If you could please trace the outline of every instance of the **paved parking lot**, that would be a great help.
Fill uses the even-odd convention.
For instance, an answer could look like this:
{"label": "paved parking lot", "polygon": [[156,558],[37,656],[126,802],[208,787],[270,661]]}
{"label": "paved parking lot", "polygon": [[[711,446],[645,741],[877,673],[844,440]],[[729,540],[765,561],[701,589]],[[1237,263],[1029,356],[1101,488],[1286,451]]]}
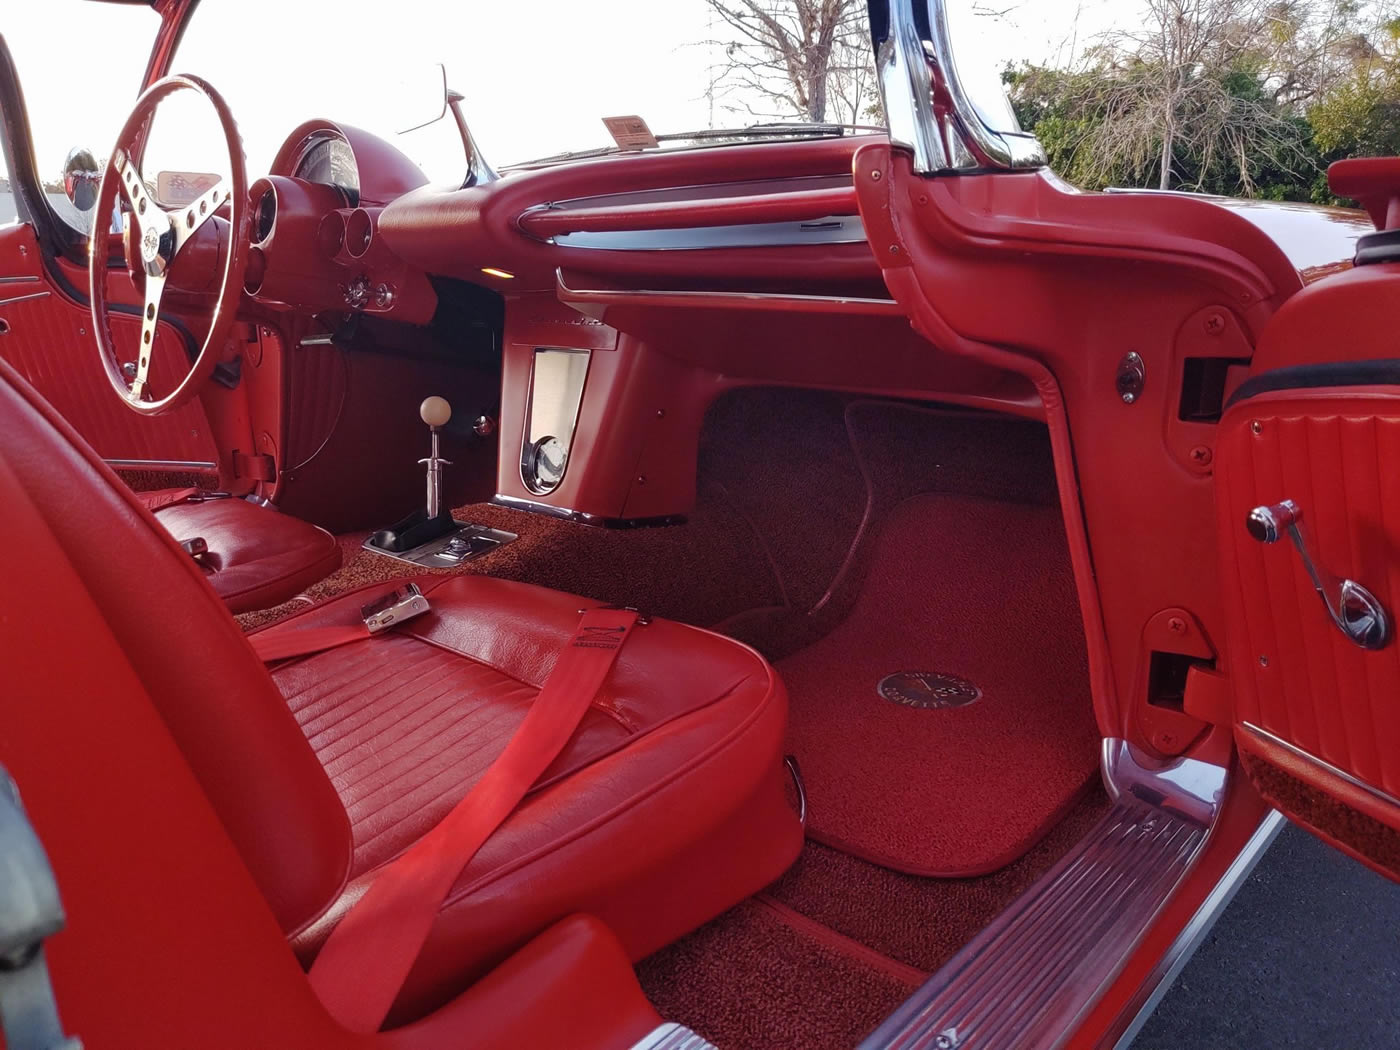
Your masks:
{"label": "paved parking lot", "polygon": [[1133,1050],[1248,1050],[1298,1047],[1319,1050],[1393,1050],[1400,1047],[1400,886],[1321,844],[1310,835],[1290,825],[1283,830],[1135,1041]]}

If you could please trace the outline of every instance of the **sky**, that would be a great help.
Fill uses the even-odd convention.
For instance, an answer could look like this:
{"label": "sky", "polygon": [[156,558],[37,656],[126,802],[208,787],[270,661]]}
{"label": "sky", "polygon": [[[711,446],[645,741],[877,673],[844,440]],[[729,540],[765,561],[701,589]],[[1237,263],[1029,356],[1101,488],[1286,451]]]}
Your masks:
{"label": "sky", "polygon": [[[498,165],[609,142],[601,117],[639,113],[657,133],[753,123],[707,98],[717,49],[706,42],[718,34],[703,0],[341,0],[332,4],[302,0],[202,0],[174,62],[174,70],[200,73],[225,95],[243,134],[250,180],[265,172],[278,146],[299,123],[314,116],[341,120],[391,138],[436,180],[447,181],[461,174],[461,148],[449,120],[402,137],[394,133],[433,114],[435,63],[444,64],[450,86],[464,94],[466,116],[486,157]],[[21,72],[42,175],[56,178],[69,149],[80,144],[105,158],[134,100],[158,20],[145,8],[74,0],[0,0],[0,27]],[[1136,6],[1124,0],[953,0],[999,11],[999,17],[970,19],[986,38],[979,50],[1005,58],[1068,64],[1089,39]],[[193,101],[159,116],[147,166],[220,171],[222,143],[208,110]]]}

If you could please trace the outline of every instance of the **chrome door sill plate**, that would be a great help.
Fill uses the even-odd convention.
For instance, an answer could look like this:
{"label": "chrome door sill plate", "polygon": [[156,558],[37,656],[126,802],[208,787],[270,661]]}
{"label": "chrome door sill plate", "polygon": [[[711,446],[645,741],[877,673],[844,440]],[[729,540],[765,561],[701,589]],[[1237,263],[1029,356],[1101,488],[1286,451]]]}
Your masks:
{"label": "chrome door sill plate", "polygon": [[517,539],[517,534],[480,525],[457,521],[458,530],[405,552],[391,552],[373,545],[371,537],[364,542],[363,549],[418,566],[429,568],[453,568],[469,560],[483,556]]}
{"label": "chrome door sill plate", "polygon": [[718,1050],[713,1044],[687,1027],[674,1023],[664,1023],[633,1045],[629,1050]]}
{"label": "chrome door sill plate", "polygon": [[1104,741],[1104,778],[1115,805],[1089,835],[934,975],[861,1044],[861,1050],[1036,1050],[1060,1046],[1118,973],[1142,935],[1196,859],[1223,797],[1225,771],[1190,758],[1149,770],[1122,740]]}

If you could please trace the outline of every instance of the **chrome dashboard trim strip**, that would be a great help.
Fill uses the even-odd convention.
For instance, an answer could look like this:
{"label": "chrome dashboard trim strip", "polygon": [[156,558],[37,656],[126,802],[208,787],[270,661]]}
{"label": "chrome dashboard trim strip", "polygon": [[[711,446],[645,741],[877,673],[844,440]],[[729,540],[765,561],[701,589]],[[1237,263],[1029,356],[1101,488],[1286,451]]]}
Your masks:
{"label": "chrome dashboard trim strip", "polygon": [[1369,794],[1378,800],[1400,810],[1400,799],[1313,754],[1266,730],[1249,722],[1240,722],[1241,727],[1253,735],[1285,750],[1293,756],[1318,768]]}
{"label": "chrome dashboard trim strip", "polygon": [[1220,917],[1279,834],[1287,821],[1281,813],[1272,810],[1264,819],[1230,866],[1167,951],[1139,990],[1140,1004],[1115,1044],[1115,1050],[1127,1050]]}
{"label": "chrome dashboard trim strip", "polygon": [[217,472],[217,464],[213,462],[197,461],[183,461],[151,459],[104,459],[105,464],[115,469],[131,469],[135,470],[148,469],[199,472]]}
{"label": "chrome dashboard trim strip", "polygon": [[567,286],[562,269],[556,271],[557,296],[565,303],[571,297],[582,300],[605,303],[609,301],[622,302],[644,299],[676,299],[693,306],[717,308],[739,304],[756,308],[777,308],[787,305],[797,307],[817,304],[856,307],[852,312],[879,314],[904,315],[904,310],[896,300],[854,296],[838,296],[792,293],[769,293],[697,290],[631,289],[578,289]]}
{"label": "chrome dashboard trim strip", "polygon": [[551,241],[558,246],[591,250],[622,251],[669,251],[866,243],[867,237],[860,216],[846,215],[799,222],[759,223],[719,226],[607,232],[580,232],[557,235]]}
{"label": "chrome dashboard trim strip", "polygon": [[1114,806],[1093,831],[930,979],[861,1044],[861,1050],[1001,1050],[1009,1048],[1053,1048],[1063,1045],[1115,978],[1197,859],[1219,811],[1227,776],[1226,769],[1190,759],[1154,764],[1121,740],[1107,739],[1103,746],[1103,775]]}

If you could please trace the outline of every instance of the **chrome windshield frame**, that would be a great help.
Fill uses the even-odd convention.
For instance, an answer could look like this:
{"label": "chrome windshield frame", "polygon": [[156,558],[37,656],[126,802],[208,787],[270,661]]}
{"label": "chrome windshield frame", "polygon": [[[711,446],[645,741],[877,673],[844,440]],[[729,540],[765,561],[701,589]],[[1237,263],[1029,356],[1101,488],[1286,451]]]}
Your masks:
{"label": "chrome windshield frame", "polygon": [[[872,26],[883,25],[885,37],[874,40],[878,78],[884,102],[891,144],[913,151],[915,172],[924,175],[993,170],[1032,170],[1044,167],[1048,157],[1035,135],[1018,129],[1002,130],[987,126],[958,75],[945,0],[871,0]],[[875,18],[876,8],[884,10],[885,19]],[[920,4],[926,20],[919,22]]]}

